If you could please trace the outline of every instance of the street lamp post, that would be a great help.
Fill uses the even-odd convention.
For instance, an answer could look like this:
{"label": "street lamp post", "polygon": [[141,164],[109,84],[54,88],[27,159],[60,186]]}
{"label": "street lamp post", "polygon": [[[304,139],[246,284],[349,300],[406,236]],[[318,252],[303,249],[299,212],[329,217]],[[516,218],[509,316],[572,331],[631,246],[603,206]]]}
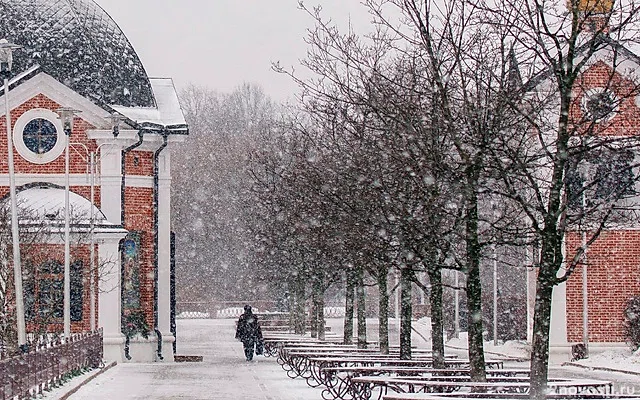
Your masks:
{"label": "street lamp post", "polygon": [[13,257],[14,275],[14,281],[16,301],[17,332],[18,338],[18,345],[23,352],[27,351],[26,336],[26,329],[24,309],[24,304],[20,250],[20,245],[15,182],[15,178],[11,124],[9,94],[9,78],[11,74],[12,66],[12,54],[13,50],[21,48],[21,46],[9,43],[6,39],[0,39],[0,72],[4,81],[5,109],[8,158],[8,168],[10,192]]}
{"label": "street lamp post", "polygon": [[494,346],[498,346],[498,287],[497,264],[498,264],[497,257],[497,253],[496,246],[497,245],[493,244],[493,336]]}
{"label": "street lamp post", "polygon": [[91,267],[90,276],[90,328],[92,332],[96,330],[96,325],[95,321],[96,313],[95,305],[96,297],[94,274],[96,273],[95,252],[94,225],[95,177],[95,152],[90,152],[90,158],[89,162],[90,168],[90,201],[91,205],[90,210],[90,256],[91,260],[90,263]]}
{"label": "street lamp post", "polygon": [[[589,342],[588,319],[588,276],[587,265],[588,259],[587,250],[586,227],[582,226],[581,239],[581,245],[583,249],[582,266],[582,294],[583,308],[582,312],[583,320],[583,340],[585,348],[585,352],[584,356],[586,359],[589,355]],[[582,217],[583,219],[586,208],[586,196],[584,187],[585,177],[584,179],[585,174],[583,170],[582,176],[583,186],[581,194]],[[584,226],[585,221],[581,221]]]}
{"label": "street lamp post", "polygon": [[459,272],[456,270],[454,270],[455,281],[454,286],[455,284],[454,297],[454,327],[455,337],[459,339],[460,333],[460,327],[459,292]]}
{"label": "street lamp post", "polygon": [[71,332],[70,325],[70,234],[70,213],[69,194],[70,190],[69,177],[69,155],[70,137],[72,133],[74,115],[80,111],[65,107],[57,110],[62,123],[65,136],[65,226],[64,231],[65,253],[64,276],[64,335],[65,339],[69,339]]}

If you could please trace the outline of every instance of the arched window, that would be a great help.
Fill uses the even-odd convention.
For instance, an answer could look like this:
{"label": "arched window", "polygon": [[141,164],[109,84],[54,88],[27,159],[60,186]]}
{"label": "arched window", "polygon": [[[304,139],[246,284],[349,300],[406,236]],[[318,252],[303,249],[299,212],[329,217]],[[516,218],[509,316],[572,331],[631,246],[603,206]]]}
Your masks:
{"label": "arched window", "polygon": [[[33,268],[26,267],[31,271],[25,274],[24,281],[25,315],[27,321],[45,324],[63,322],[64,316],[64,264],[57,260],[49,260]],[[82,320],[83,308],[83,261],[76,261],[70,265],[70,279],[71,321],[76,322]]]}

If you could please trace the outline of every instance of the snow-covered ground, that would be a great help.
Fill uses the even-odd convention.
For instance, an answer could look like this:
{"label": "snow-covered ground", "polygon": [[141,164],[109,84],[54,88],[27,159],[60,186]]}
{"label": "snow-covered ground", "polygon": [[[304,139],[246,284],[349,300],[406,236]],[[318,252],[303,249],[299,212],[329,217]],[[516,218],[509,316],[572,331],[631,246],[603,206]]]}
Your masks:
{"label": "snow-covered ground", "polygon": [[576,361],[577,364],[589,367],[597,367],[629,371],[640,375],[640,356],[639,352],[633,352],[629,349],[613,349],[596,352],[592,350],[591,355],[587,359]]}
{"label": "snow-covered ground", "polygon": [[[485,341],[483,345],[485,353],[490,356],[520,359],[528,359],[530,356],[530,347],[526,342],[518,341],[499,342],[496,346],[493,341]],[[446,347],[461,349],[467,349],[468,345],[468,340],[466,332],[462,332],[459,338],[451,338],[446,343]]]}
{"label": "snow-covered ground", "polygon": [[69,398],[71,400],[97,400],[152,399],[156,400],[175,399],[224,399],[228,400],[255,399],[290,400],[313,399],[321,399],[320,390],[308,387],[304,380],[289,379],[274,358],[255,357],[253,362],[245,362],[241,344],[234,339],[235,329],[234,320],[228,319],[206,320],[202,319],[178,320],[178,353],[182,355],[204,355],[204,361],[200,363],[180,363],[120,364],[94,379]]}
{"label": "snow-covered ground", "polygon": [[[234,320],[228,319],[212,320],[193,319],[178,321],[178,353],[182,355],[203,355],[205,360],[200,363],[180,363],[120,364],[110,369],[81,388],[68,399],[75,400],[181,399],[274,400],[322,399],[321,390],[308,387],[303,379],[289,379],[274,358],[256,357],[252,363],[244,361],[241,344],[234,340]],[[640,377],[603,371],[564,367],[557,363],[551,366],[550,376],[565,377],[596,378],[614,381],[617,393],[621,391],[640,393]],[[618,370],[639,363],[621,358],[622,354],[610,352],[592,356],[589,360],[582,361],[603,365],[615,365]],[[514,343],[494,347],[487,342],[487,351],[520,357],[522,348]],[[417,322],[413,345],[429,348],[427,327]],[[466,357],[465,351],[457,348],[467,346],[463,339],[449,340],[450,347],[446,351]],[[371,318],[368,322],[368,340],[377,341],[377,320]],[[334,334],[340,335],[342,331],[342,319],[331,319],[327,321]],[[390,342],[397,345],[397,325],[391,320],[390,329]],[[527,368],[529,363],[518,361],[508,361],[508,367]],[[60,389],[44,397],[48,400],[58,399],[65,391]],[[493,354],[488,354],[488,358],[500,358]],[[633,356],[628,352],[634,361],[638,356]]]}

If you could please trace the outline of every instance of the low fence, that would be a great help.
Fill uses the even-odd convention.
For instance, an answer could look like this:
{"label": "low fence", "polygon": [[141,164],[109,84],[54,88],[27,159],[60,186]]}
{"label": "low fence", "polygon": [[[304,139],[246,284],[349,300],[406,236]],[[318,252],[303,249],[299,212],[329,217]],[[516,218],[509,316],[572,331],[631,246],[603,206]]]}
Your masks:
{"label": "low fence", "polygon": [[270,312],[277,311],[277,306],[274,301],[262,300],[256,300],[252,301],[207,301],[185,302],[176,302],[176,319],[183,319],[238,318],[243,312],[243,305],[250,304],[254,312]]}
{"label": "low fence", "polygon": [[54,342],[37,346],[25,354],[5,359],[0,361],[0,400],[17,399],[30,399],[59,384],[66,377],[77,371],[89,368],[96,368],[101,365],[103,356],[103,340],[102,331],[92,333],[74,334],[69,340]]}
{"label": "low fence", "polygon": [[[243,312],[243,308],[245,304],[251,304],[253,311],[259,313],[266,313],[282,311],[278,309],[275,302],[271,301],[251,301],[247,302],[176,302],[176,319],[211,319],[238,318]],[[345,311],[344,307],[338,306],[328,306],[324,308],[325,318],[341,318],[345,316]]]}

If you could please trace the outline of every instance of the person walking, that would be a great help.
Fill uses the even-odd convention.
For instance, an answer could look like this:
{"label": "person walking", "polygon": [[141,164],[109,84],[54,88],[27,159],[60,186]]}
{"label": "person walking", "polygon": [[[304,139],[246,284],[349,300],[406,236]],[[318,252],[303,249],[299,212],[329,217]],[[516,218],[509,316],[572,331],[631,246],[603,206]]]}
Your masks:
{"label": "person walking", "polygon": [[256,354],[258,355],[262,354],[263,342],[262,334],[257,315],[253,314],[252,309],[250,305],[244,305],[244,312],[240,317],[237,323],[235,339],[242,341],[245,355],[247,361],[251,361],[253,358],[255,346]]}

